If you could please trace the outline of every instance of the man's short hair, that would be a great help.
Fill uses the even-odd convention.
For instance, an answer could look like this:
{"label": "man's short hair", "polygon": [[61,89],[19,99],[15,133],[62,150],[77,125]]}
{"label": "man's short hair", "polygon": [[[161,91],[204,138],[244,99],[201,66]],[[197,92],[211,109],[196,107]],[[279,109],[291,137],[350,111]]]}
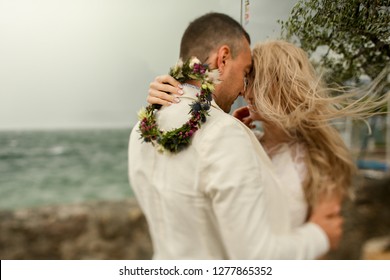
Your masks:
{"label": "man's short hair", "polygon": [[221,13],[208,13],[196,19],[189,24],[182,37],[180,51],[180,57],[184,60],[186,60],[193,56],[195,56],[203,62],[207,61],[209,53],[223,45],[227,45],[231,50],[233,58],[239,53],[242,47],[243,38],[245,38],[250,45],[250,37],[249,35],[238,22],[229,16]]}

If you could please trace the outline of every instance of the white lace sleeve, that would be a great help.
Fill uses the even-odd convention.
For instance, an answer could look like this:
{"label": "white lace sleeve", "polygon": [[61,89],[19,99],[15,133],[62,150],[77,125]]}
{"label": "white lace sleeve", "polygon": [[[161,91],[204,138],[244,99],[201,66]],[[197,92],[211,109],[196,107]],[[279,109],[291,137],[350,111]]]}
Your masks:
{"label": "white lace sleeve", "polygon": [[307,169],[306,165],[305,158],[307,154],[307,149],[305,145],[301,143],[295,143],[291,148],[292,157],[294,164],[296,170],[299,176],[302,185],[305,180],[307,175]]}
{"label": "white lace sleeve", "polygon": [[288,198],[288,204],[290,215],[292,229],[303,225],[307,218],[308,206],[303,189],[303,185],[307,172],[305,161],[306,150],[304,145],[300,145],[296,143],[285,143],[280,146],[276,153],[273,154],[272,159],[277,175],[283,186],[285,194]]}

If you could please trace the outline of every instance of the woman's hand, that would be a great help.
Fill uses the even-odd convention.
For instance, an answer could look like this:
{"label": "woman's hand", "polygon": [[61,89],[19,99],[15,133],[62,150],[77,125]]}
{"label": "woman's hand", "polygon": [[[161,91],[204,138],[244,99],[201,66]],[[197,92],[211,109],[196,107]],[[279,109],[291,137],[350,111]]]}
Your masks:
{"label": "woman's hand", "polygon": [[169,106],[173,103],[179,103],[181,98],[177,97],[183,94],[182,85],[172,77],[168,75],[163,75],[156,77],[154,81],[150,83],[150,85],[147,98],[147,102],[151,104],[157,104],[165,106]]}
{"label": "woman's hand", "polygon": [[248,127],[251,129],[255,128],[256,127],[253,123],[253,120],[250,115],[250,112],[247,106],[245,106],[235,110],[232,115],[236,118],[242,122]]}

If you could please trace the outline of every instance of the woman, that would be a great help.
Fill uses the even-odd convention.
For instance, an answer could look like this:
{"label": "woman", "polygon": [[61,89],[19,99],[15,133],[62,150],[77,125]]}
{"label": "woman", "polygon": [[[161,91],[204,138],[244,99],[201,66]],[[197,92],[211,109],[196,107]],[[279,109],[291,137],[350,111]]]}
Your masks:
{"label": "woman", "polygon": [[[339,200],[346,195],[355,169],[353,161],[348,150],[336,129],[329,124],[331,120],[342,117],[349,116],[362,118],[371,115],[374,107],[384,103],[384,101],[375,101],[372,96],[367,103],[355,102],[347,104],[351,97],[358,93],[338,95],[332,98],[330,91],[316,74],[305,52],[292,44],[284,41],[269,41],[255,45],[253,52],[253,70],[249,78],[249,85],[244,97],[249,105],[236,110],[233,115],[253,129],[252,121],[261,121],[263,126],[263,134],[257,134],[259,140],[274,164],[277,172],[288,194],[293,228],[301,225],[306,221],[311,208],[316,206],[322,199],[331,197]],[[182,93],[178,83],[168,76],[160,76],[150,86],[148,102],[166,105],[181,101],[177,96],[167,94],[161,91],[173,93]],[[360,99],[368,97],[368,93]]]}

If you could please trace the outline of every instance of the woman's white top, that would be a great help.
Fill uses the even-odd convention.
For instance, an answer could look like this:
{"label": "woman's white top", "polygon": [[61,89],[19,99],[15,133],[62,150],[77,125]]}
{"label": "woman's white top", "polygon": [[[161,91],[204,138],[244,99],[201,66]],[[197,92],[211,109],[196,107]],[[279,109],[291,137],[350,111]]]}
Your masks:
{"label": "woman's white top", "polygon": [[[295,228],[304,224],[307,219],[308,211],[308,204],[305,198],[303,187],[303,183],[307,174],[307,170],[304,159],[307,151],[303,143],[283,143],[273,148],[271,151],[267,151],[275,167],[276,174],[281,182],[283,188],[285,188],[291,220],[291,226]],[[259,141],[263,135],[259,133],[255,133]]]}

